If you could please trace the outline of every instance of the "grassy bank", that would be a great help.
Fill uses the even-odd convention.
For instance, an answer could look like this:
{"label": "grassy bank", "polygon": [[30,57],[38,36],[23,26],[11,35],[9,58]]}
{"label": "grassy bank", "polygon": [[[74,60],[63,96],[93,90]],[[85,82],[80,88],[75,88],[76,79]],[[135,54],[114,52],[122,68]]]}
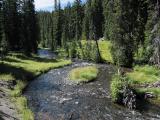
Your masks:
{"label": "grassy bank", "polygon": [[20,53],[11,53],[2,61],[0,61],[0,80],[3,81],[7,82],[14,81],[15,85],[14,84],[14,88],[12,91],[11,89],[7,90],[10,95],[13,102],[15,103],[18,110],[21,115],[23,120],[32,120],[34,119],[33,114],[28,108],[27,106],[27,102],[26,98],[22,96],[22,92],[28,83],[28,81],[33,79],[37,76],[48,71],[48,70],[64,66],[72,63],[71,62],[70,60],[59,60],[43,59],[36,56],[28,57]]}
{"label": "grassy bank", "polygon": [[117,76],[115,75],[112,80],[111,89],[113,101],[114,101],[118,100],[122,91],[124,83],[125,84],[127,84],[136,91],[137,94],[143,94],[143,95],[147,93],[153,94],[153,95],[155,98],[154,99],[160,100],[160,69],[154,66],[144,65],[146,66],[135,66],[133,71],[128,73],[126,73],[126,75],[122,77],[123,76]]}
{"label": "grassy bank", "polygon": [[143,93],[149,92],[154,94],[157,98],[158,100],[160,97],[160,86],[156,86],[157,81],[158,82],[160,83],[160,69],[154,66],[144,65],[146,66],[137,66],[135,67],[133,72],[127,74],[127,77],[131,85],[135,87],[135,88],[138,92]]}
{"label": "grassy bank", "polygon": [[98,75],[98,68],[97,70],[96,66],[86,66],[88,67],[84,67],[76,68],[74,69],[69,72],[69,76],[70,80],[71,80],[76,83],[82,83],[91,81],[95,79]]}
{"label": "grassy bank", "polygon": [[[98,55],[97,51],[98,53],[97,47],[95,41],[91,40],[87,41],[86,40],[82,40],[82,41],[79,42],[81,43],[76,42],[76,43],[74,42],[68,43],[65,49],[58,49],[59,55],[63,57],[67,57],[69,56],[71,58],[77,58],[85,60],[93,61],[96,62],[98,60],[97,55]],[[113,63],[113,61],[111,53],[111,41],[103,40],[99,40],[98,43],[100,52],[102,59],[104,62],[108,62]]]}

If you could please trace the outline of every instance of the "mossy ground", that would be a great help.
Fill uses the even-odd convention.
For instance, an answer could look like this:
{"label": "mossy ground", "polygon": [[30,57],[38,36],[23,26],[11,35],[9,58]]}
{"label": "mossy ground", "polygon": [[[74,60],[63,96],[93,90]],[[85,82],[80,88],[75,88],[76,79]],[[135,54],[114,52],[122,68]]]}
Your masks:
{"label": "mossy ground", "polygon": [[91,81],[97,78],[98,74],[98,70],[96,66],[88,66],[86,67],[82,67],[76,68],[72,70],[69,72],[69,76],[70,80],[71,80],[76,83],[82,83]]}
{"label": "mossy ground", "polygon": [[10,99],[15,103],[18,110],[21,115],[23,120],[32,120],[34,119],[33,114],[28,108],[27,106],[27,102],[26,98],[22,96],[22,92],[28,83],[28,81],[33,79],[37,76],[48,71],[48,70],[64,66],[72,63],[71,62],[70,60],[61,60],[63,59],[56,60],[46,59],[40,58],[34,55],[30,57],[28,57],[21,53],[9,53],[9,55],[2,61],[0,61],[0,80],[3,81],[15,81],[16,83],[13,90],[8,90],[11,97]]}

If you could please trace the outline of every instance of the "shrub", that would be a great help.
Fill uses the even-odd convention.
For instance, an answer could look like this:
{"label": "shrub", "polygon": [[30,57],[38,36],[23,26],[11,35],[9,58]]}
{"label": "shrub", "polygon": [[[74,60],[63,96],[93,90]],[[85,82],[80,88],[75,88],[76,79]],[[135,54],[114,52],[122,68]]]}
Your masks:
{"label": "shrub", "polygon": [[123,79],[125,79],[119,75],[114,75],[112,79],[111,86],[111,93],[112,101],[114,102],[118,102],[122,101],[122,92],[124,83]]}

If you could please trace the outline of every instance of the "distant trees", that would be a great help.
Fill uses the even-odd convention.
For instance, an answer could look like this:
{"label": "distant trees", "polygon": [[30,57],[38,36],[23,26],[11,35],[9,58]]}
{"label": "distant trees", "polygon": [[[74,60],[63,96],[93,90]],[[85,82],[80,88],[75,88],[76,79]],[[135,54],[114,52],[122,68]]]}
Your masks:
{"label": "distant trees", "polygon": [[81,0],[75,0],[74,5],[73,3],[73,8],[75,20],[74,19],[75,23],[75,27],[76,25],[75,32],[75,38],[76,40],[80,40],[82,35],[82,29],[83,19],[84,11],[82,5]]}
{"label": "distant trees", "polygon": [[88,0],[85,7],[85,11],[84,26],[85,37],[88,39],[95,40],[99,40],[97,39],[102,38],[104,33],[103,34],[104,30],[103,32],[104,28],[103,30],[104,21],[103,8],[103,1],[101,0]]}
{"label": "distant trees", "polygon": [[[60,0],[58,2],[58,4],[56,1],[58,0],[55,0],[55,10],[53,13],[53,31],[54,37],[53,41],[56,42],[56,46],[55,47],[57,46],[61,47],[62,45],[62,40],[61,42],[62,34],[62,23],[63,25],[62,20],[62,12]],[[55,48],[53,47],[52,47],[53,50]]]}
{"label": "distant trees", "polygon": [[[66,48],[66,44],[69,42],[73,43],[82,39],[91,40],[95,40],[97,44],[98,49],[98,40],[103,37],[108,40],[112,41],[112,55],[115,63],[121,65],[119,66],[131,67],[135,60],[136,52],[138,55],[140,47],[143,50],[141,54],[143,54],[142,58],[148,61],[151,56],[155,54],[157,47],[156,45],[156,49],[152,49],[155,44],[153,38],[159,35],[159,30],[157,29],[159,25],[159,2],[156,0],[151,1],[141,0],[127,0],[129,1],[123,0],[87,0],[83,5],[81,0],[75,0],[72,4],[68,3],[68,5],[63,9],[61,10],[60,1],[55,0],[55,9],[52,13],[46,12],[39,12],[39,18],[40,22],[39,22],[41,30],[41,40],[42,46],[51,47],[54,51],[58,47],[62,47]],[[78,44],[73,44],[74,47]],[[99,55],[100,57],[100,53],[98,51]],[[79,47],[80,49],[81,45]],[[73,52],[76,53],[76,51]]]}

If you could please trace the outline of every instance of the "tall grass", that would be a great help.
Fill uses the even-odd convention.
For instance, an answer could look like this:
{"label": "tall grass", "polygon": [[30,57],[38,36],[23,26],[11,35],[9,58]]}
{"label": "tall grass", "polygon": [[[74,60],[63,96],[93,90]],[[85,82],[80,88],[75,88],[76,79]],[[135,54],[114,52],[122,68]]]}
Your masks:
{"label": "tall grass", "polygon": [[159,80],[160,80],[160,70],[157,68],[153,66],[145,65],[147,66],[137,66],[135,67],[133,72],[127,74],[128,79],[129,77],[130,82],[134,83],[135,84],[146,84],[153,83]]}
{"label": "tall grass", "polygon": [[34,118],[33,113],[29,110],[27,106],[27,102],[26,98],[22,96],[22,92],[28,83],[28,81],[43,73],[47,72],[48,70],[64,66],[72,63],[71,62],[70,60],[64,60],[60,59],[56,60],[47,59],[43,59],[36,56],[28,57],[26,56],[21,53],[9,53],[9,55],[5,58],[3,62],[1,60],[0,63],[0,80],[7,81],[15,81],[16,85],[15,85],[13,90],[8,90],[11,97],[11,100],[14,102],[17,109],[21,115],[23,120],[33,120]]}
{"label": "tall grass", "polygon": [[97,70],[96,66],[86,66],[88,67],[84,67],[76,68],[70,71],[69,74],[70,80],[71,80],[77,83],[88,82],[94,80],[98,75],[98,68]]}

